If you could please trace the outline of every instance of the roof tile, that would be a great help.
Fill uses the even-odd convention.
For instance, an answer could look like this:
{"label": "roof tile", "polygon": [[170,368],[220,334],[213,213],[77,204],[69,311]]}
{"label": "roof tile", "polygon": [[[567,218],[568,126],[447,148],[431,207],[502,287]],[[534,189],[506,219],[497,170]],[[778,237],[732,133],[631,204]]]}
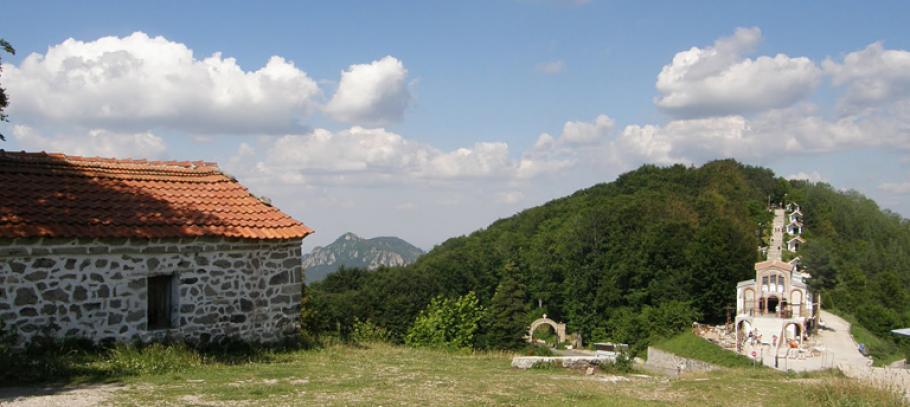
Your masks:
{"label": "roof tile", "polygon": [[213,236],[258,239],[289,239],[302,238],[312,233],[312,229],[255,197],[235,179],[224,174],[215,163],[199,161],[169,161],[123,160],[41,153],[7,152],[0,150],[0,238],[29,237],[81,237],[90,238],[113,237],[180,237]]}

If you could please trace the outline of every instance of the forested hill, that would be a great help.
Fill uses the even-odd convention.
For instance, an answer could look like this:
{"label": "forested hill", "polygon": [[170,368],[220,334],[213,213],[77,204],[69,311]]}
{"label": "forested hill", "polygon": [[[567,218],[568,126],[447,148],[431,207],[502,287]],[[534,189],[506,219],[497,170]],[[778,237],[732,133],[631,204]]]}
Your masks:
{"label": "forested hill", "polygon": [[568,323],[570,331],[581,331],[586,339],[605,339],[635,343],[673,327],[684,326],[694,318],[710,322],[723,322],[727,308],[734,306],[736,282],[752,278],[763,226],[770,222],[767,201],[793,200],[803,205],[807,231],[804,261],[831,305],[856,310],[863,324],[877,325],[876,332],[893,325],[910,324],[907,299],[910,286],[910,228],[904,218],[879,210],[873,202],[853,193],[839,193],[828,185],[786,181],[767,170],[724,159],[697,168],[678,165],[670,167],[644,166],[611,182],[597,185],[498,221],[470,235],[449,239],[408,267],[378,270],[372,273],[347,269],[314,286],[312,299],[319,315],[310,322],[316,330],[349,326],[354,317],[375,322],[400,338],[423,306],[436,294],[453,296],[475,291],[482,304],[488,304],[506,274],[515,277],[524,288],[520,295],[529,308],[528,319],[544,313]]}

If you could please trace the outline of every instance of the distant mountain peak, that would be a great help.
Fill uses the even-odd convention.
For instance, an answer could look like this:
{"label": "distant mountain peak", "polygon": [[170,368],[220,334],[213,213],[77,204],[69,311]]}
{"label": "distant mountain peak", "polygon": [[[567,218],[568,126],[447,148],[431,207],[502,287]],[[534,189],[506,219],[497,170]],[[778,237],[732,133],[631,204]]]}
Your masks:
{"label": "distant mountain peak", "polygon": [[334,242],[324,247],[316,247],[309,253],[303,256],[304,277],[306,282],[312,282],[320,280],[330,273],[335,271],[342,266],[362,268],[373,270],[382,266],[403,266],[414,262],[420,255],[425,254],[422,250],[397,237],[385,236],[365,239],[354,233],[348,232],[338,237]]}
{"label": "distant mountain peak", "polygon": [[356,241],[365,240],[356,234],[351,232],[346,232],[337,239],[336,238],[336,242],[341,241],[353,240]]}

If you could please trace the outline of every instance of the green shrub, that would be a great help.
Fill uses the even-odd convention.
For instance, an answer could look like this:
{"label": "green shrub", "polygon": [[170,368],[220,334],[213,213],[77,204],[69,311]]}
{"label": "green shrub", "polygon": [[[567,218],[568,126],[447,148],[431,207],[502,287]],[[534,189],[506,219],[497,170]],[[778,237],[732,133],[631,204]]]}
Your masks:
{"label": "green shrub", "polygon": [[351,338],[352,342],[357,343],[385,342],[389,342],[391,337],[389,333],[386,329],[375,324],[371,320],[361,321],[355,317],[352,329]]}
{"label": "green shrub", "polygon": [[553,356],[554,354],[549,347],[537,345],[529,344],[524,348],[522,353],[527,356]]}
{"label": "green shrub", "polygon": [[484,318],[485,311],[472,291],[461,297],[452,299],[439,296],[433,299],[426,309],[420,313],[405,337],[405,342],[411,346],[445,347],[458,349],[469,348],[474,348],[480,321]]}
{"label": "green shrub", "polygon": [[598,367],[604,372],[617,373],[630,373],[633,369],[633,360],[627,355],[623,354],[619,354],[614,361],[602,361],[598,363]]}

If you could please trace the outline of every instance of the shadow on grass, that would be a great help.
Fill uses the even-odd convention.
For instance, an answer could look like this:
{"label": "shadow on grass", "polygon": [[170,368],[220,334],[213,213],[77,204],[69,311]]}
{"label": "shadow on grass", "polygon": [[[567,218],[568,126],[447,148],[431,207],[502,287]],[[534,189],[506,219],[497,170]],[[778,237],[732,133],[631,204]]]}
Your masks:
{"label": "shadow on grass", "polygon": [[239,365],[251,363],[271,363],[285,354],[302,349],[299,345],[290,343],[265,345],[235,341],[193,346],[182,342],[170,343],[94,345],[81,340],[34,342],[22,350],[0,349],[0,388],[18,386],[42,386],[51,389],[65,386],[115,383],[132,376],[178,373],[191,369],[217,365]]}

